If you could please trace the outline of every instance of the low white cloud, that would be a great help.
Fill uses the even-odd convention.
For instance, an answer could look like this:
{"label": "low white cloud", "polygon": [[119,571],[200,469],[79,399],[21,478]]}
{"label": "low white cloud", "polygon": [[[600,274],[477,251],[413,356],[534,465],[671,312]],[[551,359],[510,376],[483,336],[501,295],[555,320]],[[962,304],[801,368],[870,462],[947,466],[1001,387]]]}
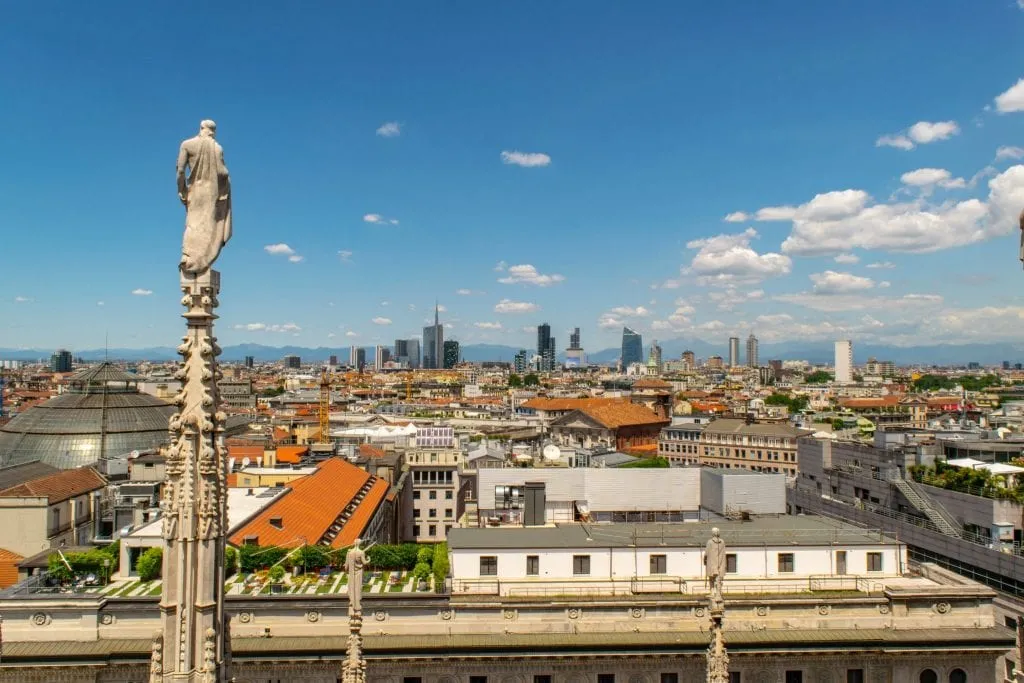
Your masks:
{"label": "low white cloud", "polygon": [[304,257],[300,255],[296,254],[295,254],[288,256],[288,260],[293,263],[299,263],[303,261]]}
{"label": "low white cloud", "polygon": [[386,122],[376,129],[376,135],[381,137],[390,138],[400,136],[402,127],[401,123],[394,121],[390,122]]}
{"label": "low white cloud", "polygon": [[276,255],[291,255],[295,253],[293,249],[287,243],[277,243],[264,246],[264,250],[269,254]]}
{"label": "low white cloud", "polygon": [[301,327],[292,322],[281,324],[268,324],[259,322],[254,323],[236,324],[232,327],[237,330],[270,332],[281,333],[285,332],[296,333],[301,331]]}
{"label": "low white cloud", "polygon": [[473,325],[478,328],[486,330],[499,330],[503,329],[501,322],[474,322]]}
{"label": "low white cloud", "polygon": [[340,261],[344,264],[348,264],[352,262],[351,259],[354,253],[350,250],[339,250],[337,253]]}
{"label": "low white cloud", "polygon": [[699,284],[725,285],[758,282],[767,278],[789,274],[792,264],[791,259],[787,256],[775,253],[758,254],[750,245],[750,241],[759,234],[751,228],[739,234],[722,234],[709,238],[694,240],[688,243],[686,248],[698,250],[686,271],[697,275]]}
{"label": "low white cloud", "polygon": [[351,331],[346,331],[345,336],[350,338],[354,338],[359,336],[358,332],[353,331],[349,330]]}
{"label": "low white cloud", "polygon": [[336,335],[334,332],[330,332],[326,335],[328,339],[332,339],[336,337]]}
{"label": "low white cloud", "polygon": [[102,301],[97,301],[96,304],[98,306],[104,306],[106,302]]}
{"label": "low white cloud", "polygon": [[374,317],[371,321],[373,324],[382,326],[391,325],[393,320],[385,317],[381,317],[377,316],[379,317]]}
{"label": "low white cloud", "polygon": [[504,272],[507,268],[507,264],[503,259],[494,266],[493,271],[496,272]]}
{"label": "low white cloud", "polygon": [[655,283],[651,285],[651,289],[659,289],[672,290],[680,288],[682,284],[681,280],[675,279],[667,279],[660,283]]}
{"label": "low white cloud", "polygon": [[967,183],[963,178],[954,178],[948,170],[936,168],[922,168],[904,173],[901,177],[901,182],[907,185],[915,187],[924,188],[937,185],[937,186],[949,189],[966,187]]}
{"label": "low white cloud", "polygon": [[610,313],[602,313],[598,320],[598,326],[602,329],[612,329],[621,327],[625,325],[625,320]]}
{"label": "low white cloud", "polygon": [[495,305],[494,310],[496,313],[511,314],[519,314],[536,312],[540,310],[540,306],[535,303],[529,302],[520,302],[507,299],[502,299]]}
{"label": "low white cloud", "polygon": [[137,296],[149,296],[153,294],[153,290],[141,288],[137,288],[133,290],[132,289],[131,294]]}
{"label": "low white cloud", "polygon": [[854,264],[859,263],[860,259],[857,255],[849,253],[844,253],[838,255],[834,257],[834,262],[842,264]]}
{"label": "low white cloud", "polygon": [[749,220],[753,217],[751,215],[745,212],[741,211],[736,211],[726,215],[723,220],[727,222],[744,222]]}
{"label": "low white cloud", "polygon": [[1002,146],[997,149],[995,160],[1010,159],[1019,159],[1024,158],[1024,147],[1014,146]]}
{"label": "low white cloud", "polygon": [[995,106],[997,111],[1001,113],[1008,113],[1024,111],[1024,78],[1021,78],[1012,86],[995,98]]}
{"label": "low white cloud", "polygon": [[813,284],[813,293],[826,295],[841,294],[856,292],[872,289],[875,285],[874,281],[869,278],[859,276],[844,272],[838,272],[829,270],[821,273],[816,273],[809,276]]}
{"label": "low white cloud", "polygon": [[516,151],[502,151],[500,156],[503,163],[509,165],[515,165],[523,167],[543,167],[548,166],[551,162],[551,157],[544,153],[528,153]]}
{"label": "low white cloud", "polygon": [[723,289],[711,291],[707,295],[709,300],[716,305],[719,310],[730,311],[743,304],[763,298],[764,292],[760,289],[743,292],[735,287],[727,287]]}
{"label": "low white cloud", "polygon": [[14,297],[14,301],[17,303],[27,303],[32,301],[31,297],[27,297],[19,295]]}
{"label": "low white cloud", "polygon": [[947,139],[959,133],[961,129],[955,120],[937,122],[919,121],[900,133],[883,135],[878,138],[875,143],[876,147],[892,147],[904,150],[912,150],[916,145],[923,145]]}
{"label": "low white cloud", "polygon": [[805,204],[798,206],[778,206],[761,208],[756,214],[756,220],[761,222],[803,220],[811,221],[826,220],[835,220],[857,214],[870,200],[868,193],[862,190],[847,189],[839,191],[832,191],[818,194]]}
{"label": "low white cloud", "polygon": [[853,293],[825,296],[812,292],[777,295],[772,299],[835,315],[836,311],[858,311],[863,310],[884,311],[907,310],[905,309],[922,310],[926,307],[933,307],[942,304],[943,299],[940,295],[918,294],[909,294],[899,297],[891,297]]}
{"label": "low white cloud", "polygon": [[557,274],[541,274],[532,264],[521,264],[506,267],[507,276],[499,278],[498,282],[504,284],[524,284],[545,287],[559,283],[565,280],[564,276]]}
{"label": "low white cloud", "polygon": [[619,306],[611,309],[610,313],[617,316],[632,317],[646,317],[650,316],[652,312],[643,306],[632,307],[626,306]]}
{"label": "low white cloud", "polygon": [[893,269],[897,266],[893,263],[888,261],[884,261],[882,262],[874,262],[866,265],[866,268],[873,269]]}

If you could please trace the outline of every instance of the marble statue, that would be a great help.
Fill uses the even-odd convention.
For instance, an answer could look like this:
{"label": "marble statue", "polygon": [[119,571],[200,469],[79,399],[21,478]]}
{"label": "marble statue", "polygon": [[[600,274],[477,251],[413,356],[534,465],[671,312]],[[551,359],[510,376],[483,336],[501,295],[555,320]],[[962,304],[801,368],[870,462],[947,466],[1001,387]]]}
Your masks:
{"label": "marble statue", "polygon": [[356,539],[353,546],[347,552],[345,565],[348,578],[349,614],[361,613],[361,596],[363,581],[363,573],[367,560],[366,552],[360,547],[361,539]]}
{"label": "marble statue", "polygon": [[186,208],[186,219],[180,267],[183,273],[197,275],[208,271],[230,238],[232,231],[232,222],[230,182],[221,145],[215,141],[216,123],[210,120],[203,120],[198,135],[182,142],[177,161],[177,182],[179,199]]}
{"label": "marble statue", "polygon": [[712,531],[712,538],[706,543],[705,563],[706,573],[710,583],[711,593],[713,599],[721,600],[723,579],[726,572],[726,545],[720,535],[720,531],[716,526]]}

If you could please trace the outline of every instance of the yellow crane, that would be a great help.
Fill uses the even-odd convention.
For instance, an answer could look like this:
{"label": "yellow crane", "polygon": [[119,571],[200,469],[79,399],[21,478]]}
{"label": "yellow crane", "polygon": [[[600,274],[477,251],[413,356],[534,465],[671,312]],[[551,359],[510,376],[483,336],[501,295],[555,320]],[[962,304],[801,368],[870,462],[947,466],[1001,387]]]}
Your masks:
{"label": "yellow crane", "polygon": [[319,407],[318,413],[319,421],[319,443],[329,443],[329,417],[331,398],[332,381],[333,377],[325,365],[322,371],[320,382]]}

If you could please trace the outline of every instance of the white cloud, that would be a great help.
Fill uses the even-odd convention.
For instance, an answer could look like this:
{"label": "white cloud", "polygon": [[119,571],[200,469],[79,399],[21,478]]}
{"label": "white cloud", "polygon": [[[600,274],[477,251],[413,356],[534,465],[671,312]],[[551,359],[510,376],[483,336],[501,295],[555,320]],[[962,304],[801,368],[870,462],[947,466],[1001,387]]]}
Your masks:
{"label": "white cloud", "polygon": [[647,317],[651,315],[651,311],[643,306],[632,307],[626,306],[619,306],[611,309],[610,313],[617,316],[632,317]]}
{"label": "white cloud", "polygon": [[336,337],[336,334],[332,332],[327,333],[327,337],[328,339],[332,339]]}
{"label": "white cloud", "polygon": [[503,163],[509,165],[516,165],[524,167],[543,167],[548,166],[551,162],[551,157],[543,153],[528,153],[516,151],[502,151],[500,156]]}
{"label": "white cloud", "polygon": [[473,294],[472,290],[464,288],[460,288],[455,291],[456,295],[468,296]]}
{"label": "white cloud", "polygon": [[525,302],[519,302],[508,299],[502,299],[495,305],[494,310],[497,313],[515,314],[530,313],[535,312],[540,310],[540,306],[535,303]]}
{"label": "white cloud", "polygon": [[791,233],[781,246],[784,253],[806,256],[840,253],[857,248],[922,253],[966,245],[1010,233],[1016,226],[1018,213],[1024,202],[1024,165],[1013,166],[988,181],[989,193],[987,200],[973,198],[958,202],[928,203],[923,196],[910,201],[872,204],[849,216],[827,220],[817,219],[795,219]]}
{"label": "white cloud", "polygon": [[392,324],[392,320],[388,318],[384,317],[374,317],[371,322],[376,325],[386,326]]}
{"label": "white cloud", "polygon": [[888,281],[881,281],[877,284],[878,288],[889,288],[892,284]]}
{"label": "white cloud", "polygon": [[476,322],[472,324],[479,329],[492,330],[499,330],[503,329],[501,322]]}
{"label": "white cloud", "polygon": [[496,272],[504,272],[507,268],[507,264],[503,259],[494,266],[493,270]]}
{"label": "white cloud", "polygon": [[386,300],[384,300],[380,302],[380,306],[385,307],[390,305],[390,302]]}
{"label": "white cloud", "polygon": [[237,324],[232,327],[237,330],[275,332],[279,333],[284,332],[296,333],[301,331],[301,327],[292,322],[281,324],[269,324],[258,322],[257,323]]}
{"label": "white cloud", "polygon": [[773,207],[766,207],[759,210],[755,213],[755,220],[760,222],[773,221],[784,221],[791,220],[795,217],[796,208],[791,206],[777,206]]}
{"label": "white cloud", "polygon": [[962,178],[954,178],[948,170],[936,168],[922,168],[904,173],[901,177],[901,182],[909,186],[925,188],[935,185],[949,189],[966,187],[966,181]]}
{"label": "white cloud", "polygon": [[385,219],[379,214],[373,213],[368,213],[363,216],[364,223],[365,222],[376,224],[383,223]]}
{"label": "white cloud", "polygon": [[295,254],[288,256],[288,260],[293,263],[299,263],[303,261],[304,257],[300,255],[296,254]]}
{"label": "white cloud", "polygon": [[817,294],[843,294],[867,290],[874,287],[874,281],[869,278],[858,276],[848,273],[829,270],[821,273],[816,273],[809,276],[813,283],[813,291]]}
{"label": "white cloud", "polygon": [[857,255],[849,253],[844,253],[838,255],[834,257],[834,262],[842,264],[854,264],[859,263],[860,259]]}
{"label": "white cloud", "polygon": [[13,300],[17,303],[25,303],[30,302],[33,300],[31,298],[23,296],[15,296]]}
{"label": "white cloud", "polygon": [[499,278],[498,282],[505,284],[524,284],[545,287],[561,282],[565,280],[564,276],[557,274],[552,274],[548,275],[539,273],[533,265],[529,264],[521,264],[507,267],[507,276]]}
{"label": "white cloud", "polygon": [[677,279],[667,279],[660,283],[655,283],[651,285],[651,289],[662,289],[671,290],[680,288],[682,286],[682,282]]}
{"label": "white cloud", "polygon": [[358,333],[350,330],[345,333],[345,336],[350,338],[359,337]]}
{"label": "white cloud", "polygon": [[761,222],[774,221],[807,220],[833,220],[853,215],[860,211],[871,198],[864,190],[851,190],[834,191],[818,194],[805,204],[797,207],[787,206],[766,207],[759,210],[756,215],[756,219]]}
{"label": "white cloud", "polygon": [[351,257],[353,256],[353,252],[350,250],[338,250],[337,254],[340,260],[343,264],[347,264],[351,263]]}
{"label": "white cloud", "polygon": [[811,292],[779,295],[772,298],[777,301],[794,304],[815,310],[833,314],[839,311],[858,311],[863,310],[888,311],[912,309],[919,312],[922,308],[941,304],[943,300],[940,295],[910,294],[898,297],[858,294],[837,294],[826,296]]}
{"label": "white cloud", "polygon": [[393,122],[386,122],[376,129],[376,135],[379,136],[388,138],[400,136],[402,125],[401,123],[392,121]]}
{"label": "white cloud", "polygon": [[98,306],[104,306],[106,302],[102,301],[97,301],[96,304]]}
{"label": "white cloud", "polygon": [[264,250],[269,254],[276,255],[291,255],[295,253],[293,249],[287,243],[278,243],[264,246]]}
{"label": "white cloud", "polygon": [[1019,159],[1024,158],[1024,147],[1014,146],[1002,146],[997,149],[995,160],[1006,159]]}
{"label": "white cloud", "polygon": [[611,313],[604,313],[599,317],[598,324],[599,328],[604,329],[609,329],[618,328],[624,326],[625,321]]}
{"label": "white cloud", "polygon": [[736,211],[726,215],[723,220],[727,222],[744,222],[749,220],[753,217],[751,215],[742,211]]}
{"label": "white cloud", "polygon": [[687,271],[698,275],[698,283],[724,285],[757,282],[767,278],[788,274],[791,269],[791,259],[787,256],[774,253],[758,254],[750,245],[750,239],[757,237],[757,232],[750,227],[741,234],[721,234],[710,238],[694,240],[685,245],[690,249],[698,249],[697,254],[693,258]]}
{"label": "white cloud", "polygon": [[941,121],[937,122],[919,121],[904,132],[893,134],[883,135],[876,140],[876,147],[887,146],[909,151],[915,147],[915,143],[920,145],[927,144],[947,139],[959,133],[960,129],[956,121]]}
{"label": "white cloud", "polygon": [[995,102],[996,110],[1001,113],[1007,113],[1024,111],[1024,78],[1020,78],[1015,84],[995,98]]}
{"label": "white cloud", "polygon": [[897,266],[893,263],[888,261],[882,262],[874,262],[866,265],[866,268],[871,269],[893,269]]}
{"label": "white cloud", "polygon": [[153,294],[152,290],[141,288],[137,288],[132,290],[131,294],[137,296],[149,296]]}
{"label": "white cloud", "polygon": [[743,292],[731,286],[717,291],[712,291],[707,294],[710,301],[716,304],[718,309],[728,311],[733,309],[742,304],[747,303],[752,300],[757,300],[762,298],[764,294],[763,290],[754,290],[747,292]]}

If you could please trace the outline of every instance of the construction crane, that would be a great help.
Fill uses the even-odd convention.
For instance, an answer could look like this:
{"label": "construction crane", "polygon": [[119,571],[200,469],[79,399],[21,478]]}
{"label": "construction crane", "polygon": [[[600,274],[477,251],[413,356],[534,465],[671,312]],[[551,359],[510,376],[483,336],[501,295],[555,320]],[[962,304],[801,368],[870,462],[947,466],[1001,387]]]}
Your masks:
{"label": "construction crane", "polygon": [[332,376],[328,371],[326,365],[322,370],[320,382],[319,407],[318,415],[319,419],[319,443],[325,444],[330,442],[329,435],[329,418],[331,398]]}

